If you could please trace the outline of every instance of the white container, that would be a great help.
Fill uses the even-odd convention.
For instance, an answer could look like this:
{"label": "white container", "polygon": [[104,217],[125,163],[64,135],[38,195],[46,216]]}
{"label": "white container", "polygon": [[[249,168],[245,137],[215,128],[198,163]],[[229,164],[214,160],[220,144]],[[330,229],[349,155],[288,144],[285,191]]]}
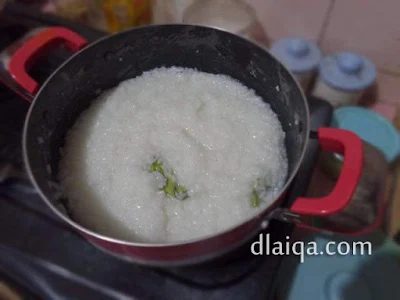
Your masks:
{"label": "white container", "polygon": [[183,18],[183,23],[190,24],[202,25],[216,28],[230,32],[239,35],[259,44],[261,47],[269,47],[269,40],[265,31],[262,25],[257,18],[256,12],[249,4],[244,1],[238,0],[197,0],[185,10]]}
{"label": "white container", "polygon": [[365,90],[372,86],[375,83],[377,75],[376,69],[373,63],[365,57],[356,53],[344,52],[340,52],[324,57],[322,60],[319,67],[319,76],[313,91],[313,95],[328,101],[335,107],[356,105]]}
{"label": "white container", "polygon": [[195,0],[151,0],[152,8],[152,20],[154,24],[182,23],[183,17],[185,11],[191,4],[195,2]]}
{"label": "white container", "polygon": [[284,65],[289,69],[296,78],[303,90],[307,91],[312,80],[315,75],[322,57],[320,49],[314,42],[300,38],[284,38],[273,43],[270,52]]}

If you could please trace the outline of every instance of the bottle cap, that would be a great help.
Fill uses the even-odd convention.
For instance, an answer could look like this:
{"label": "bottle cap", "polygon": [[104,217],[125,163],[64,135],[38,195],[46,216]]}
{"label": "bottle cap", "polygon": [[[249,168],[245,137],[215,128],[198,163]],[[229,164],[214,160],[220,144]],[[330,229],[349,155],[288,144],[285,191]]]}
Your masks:
{"label": "bottle cap", "polygon": [[299,38],[286,38],[274,42],[270,50],[271,54],[272,54],[283,64],[291,71],[295,73],[308,72],[317,69],[321,59],[321,53],[319,48],[314,42],[307,40]]}
{"label": "bottle cap", "polygon": [[363,140],[369,143],[381,151],[389,163],[393,162],[400,153],[400,136],[397,130],[389,121],[379,114],[371,110],[361,107],[342,107],[334,110],[332,125],[334,127],[350,130],[355,133]]}
{"label": "bottle cap", "polygon": [[348,92],[358,92],[371,86],[376,81],[377,73],[375,66],[370,60],[363,56],[355,53],[347,52],[340,52],[324,57],[321,61],[319,69],[320,75],[323,81],[328,85],[340,90]]}

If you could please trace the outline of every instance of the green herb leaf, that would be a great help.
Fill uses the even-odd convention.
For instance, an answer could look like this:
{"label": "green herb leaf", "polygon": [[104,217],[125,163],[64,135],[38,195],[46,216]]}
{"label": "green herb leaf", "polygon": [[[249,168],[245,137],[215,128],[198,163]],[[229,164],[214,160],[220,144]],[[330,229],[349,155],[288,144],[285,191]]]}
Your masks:
{"label": "green herb leaf", "polygon": [[189,198],[189,196],[187,192],[187,190],[184,186],[178,185],[176,185],[175,190],[175,196],[177,199],[184,200],[188,198]]}
{"label": "green herb leaf", "polygon": [[163,168],[162,163],[161,161],[157,160],[151,164],[150,168],[150,172],[157,172],[161,174],[166,180],[166,182],[163,188],[162,189],[165,193],[165,194],[169,196],[180,200],[184,200],[188,198],[189,198],[189,196],[185,187],[178,184],[177,184],[173,178],[175,173],[173,170],[170,170],[169,173],[171,176],[167,175],[166,174]]}
{"label": "green herb leaf", "polygon": [[150,171],[153,172],[157,172],[164,176],[165,178],[165,174],[162,166],[162,162],[158,161],[160,160],[155,160],[157,161],[154,161],[150,167]]}
{"label": "green herb leaf", "polygon": [[257,178],[254,184],[253,185],[253,189],[255,189],[259,186],[261,179],[262,178]]}
{"label": "green herb leaf", "polygon": [[163,189],[166,194],[171,197],[174,197],[175,195],[175,183],[172,179],[171,177],[167,176],[166,179],[166,183]]}
{"label": "green herb leaf", "polygon": [[258,207],[260,203],[260,200],[258,195],[255,189],[253,189],[252,192],[251,199],[251,203],[253,207]]}
{"label": "green herb leaf", "polygon": [[197,108],[196,112],[198,113],[204,110],[205,106],[204,102],[201,102],[200,106]]}

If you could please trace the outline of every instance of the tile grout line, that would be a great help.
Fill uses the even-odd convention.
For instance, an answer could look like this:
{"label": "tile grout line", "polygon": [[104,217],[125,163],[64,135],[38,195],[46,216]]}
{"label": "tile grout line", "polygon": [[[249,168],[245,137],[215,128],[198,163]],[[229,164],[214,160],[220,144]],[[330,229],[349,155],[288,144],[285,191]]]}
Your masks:
{"label": "tile grout line", "polygon": [[324,35],[330,22],[331,17],[332,13],[335,3],[336,0],[331,0],[328,9],[326,13],[326,16],[322,24],[321,29],[318,35],[317,40],[317,44],[320,45],[322,41]]}
{"label": "tile grout line", "polygon": [[383,68],[381,68],[377,66],[377,70],[381,73],[395,77],[400,77],[400,73],[395,71],[393,71]]}
{"label": "tile grout line", "polygon": [[[332,15],[333,10],[336,2],[336,0],[331,0],[326,13],[326,16],[322,24],[321,28],[317,37],[317,44],[321,46],[322,41],[330,22]],[[400,77],[400,73],[395,71],[390,70],[377,66],[377,70],[380,74],[381,73],[395,77]]]}

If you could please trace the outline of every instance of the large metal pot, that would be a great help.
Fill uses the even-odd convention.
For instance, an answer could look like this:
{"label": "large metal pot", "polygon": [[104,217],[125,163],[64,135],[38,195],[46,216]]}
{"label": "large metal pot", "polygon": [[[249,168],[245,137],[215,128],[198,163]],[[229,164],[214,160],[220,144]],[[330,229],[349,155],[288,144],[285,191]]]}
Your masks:
{"label": "large metal pot", "polygon": [[[9,64],[9,71],[17,82],[30,93],[35,96],[27,116],[23,137],[24,160],[31,180],[45,202],[60,219],[74,228],[94,244],[114,254],[142,263],[156,265],[185,264],[199,262],[229,251],[251,238],[269,218],[286,213],[279,206],[289,185],[295,176],[302,161],[310,134],[308,106],[303,92],[289,71],[264,49],[243,38],[230,33],[206,27],[187,25],[159,25],[139,28],[106,37],[88,46],[85,40],[76,34],[64,28],[54,27],[41,32],[26,43],[13,55]],[[286,145],[289,163],[289,172],[285,186],[273,203],[257,216],[223,232],[192,241],[172,244],[146,244],[129,242],[112,238],[92,231],[76,223],[68,212],[68,199],[63,199],[57,183],[58,164],[65,135],[80,114],[102,91],[110,88],[122,81],[139,75],[143,72],[161,66],[177,66],[193,68],[210,73],[227,74],[253,89],[265,100],[278,115],[286,134]],[[294,214],[324,215],[332,214],[344,208],[351,198],[359,180],[362,164],[362,144],[359,138],[350,132],[331,128],[322,128],[312,136],[318,138],[323,150],[342,153],[344,157],[342,172],[336,186],[330,195],[319,199],[298,198],[291,209]],[[41,87],[28,75],[27,70],[37,57],[44,55],[54,46],[62,43],[74,51],[79,51],[58,68]]]}

